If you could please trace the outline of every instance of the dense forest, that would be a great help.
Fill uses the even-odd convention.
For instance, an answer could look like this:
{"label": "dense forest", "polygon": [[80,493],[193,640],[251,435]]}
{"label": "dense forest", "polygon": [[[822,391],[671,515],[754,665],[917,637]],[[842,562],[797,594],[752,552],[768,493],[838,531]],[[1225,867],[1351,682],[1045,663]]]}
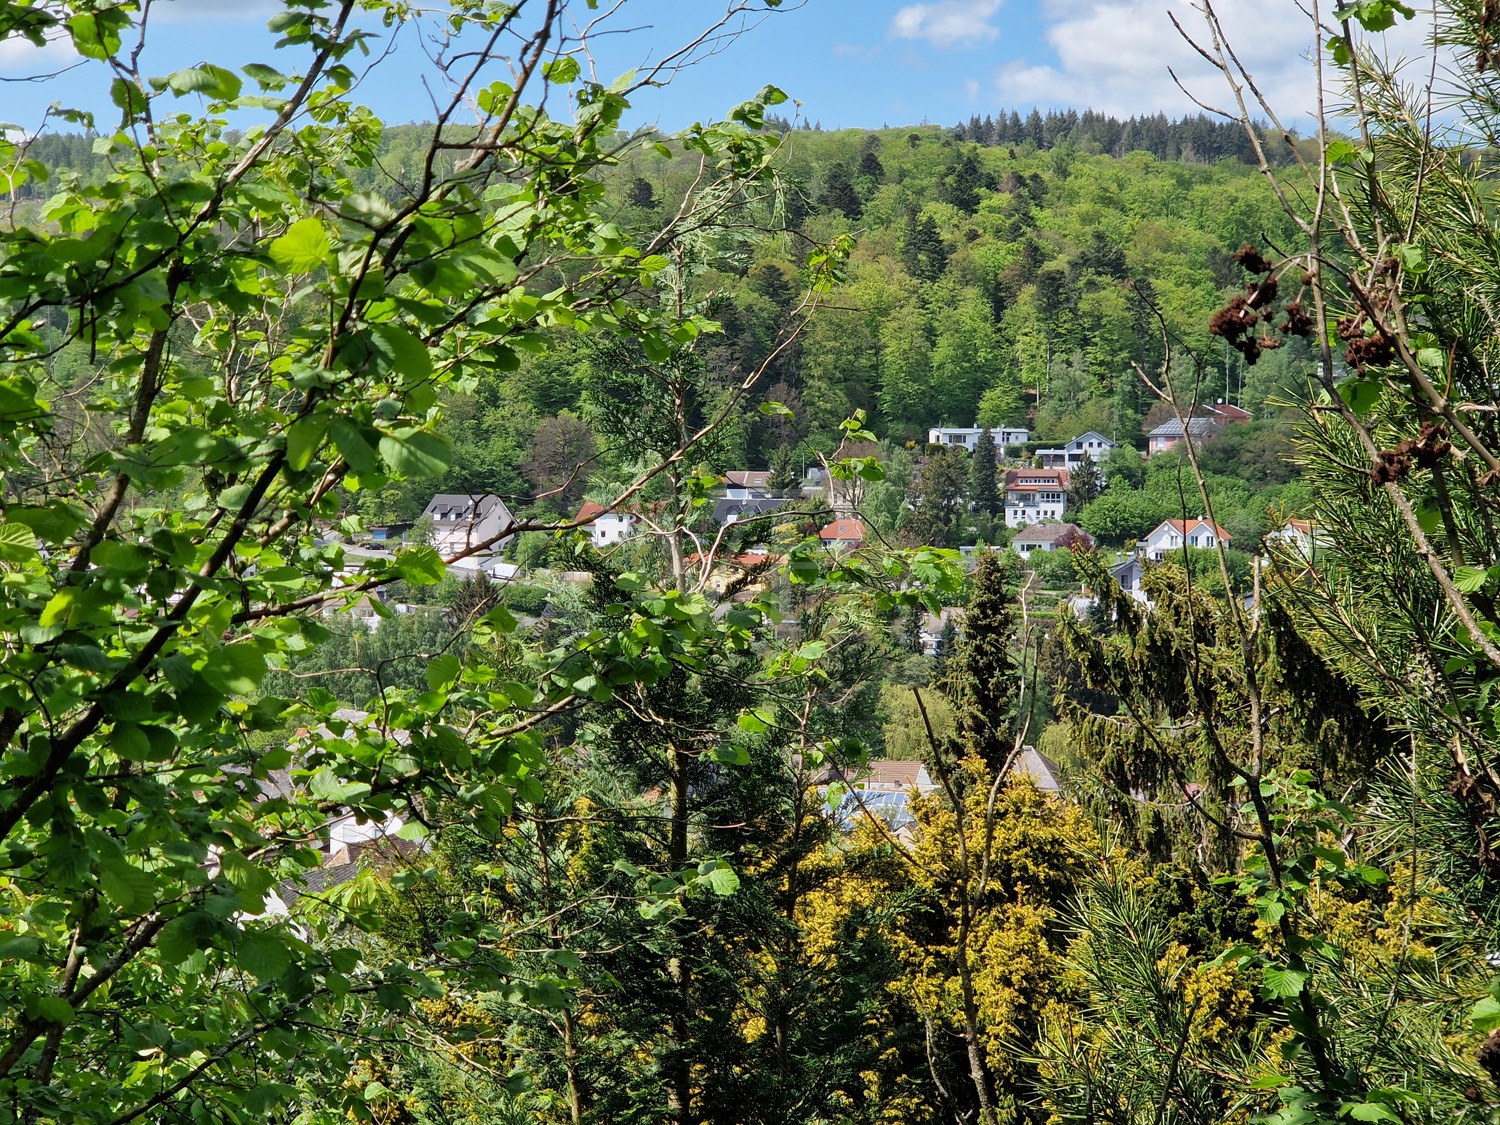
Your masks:
{"label": "dense forest", "polygon": [[[0,42],[64,37],[108,79],[120,123],[59,110],[76,131],[0,141],[9,194],[0,248],[0,1122],[564,1123],[933,1125],[1488,1122],[1500,1115],[1500,823],[1500,512],[1492,168],[1466,158],[1494,129],[1491,3],[1443,0],[1443,38],[1460,52],[1452,91],[1405,90],[1364,47],[1405,9],[1367,0],[1315,35],[1363,116],[1322,146],[1269,125],[1277,107],[1247,100],[1239,121],[1006,109],[958,126],[836,131],[794,126],[775,87],[675,137],[620,130],[675,62],[605,85],[586,76],[568,6],[458,4],[442,18],[383,0],[358,6],[419,24],[448,102],[431,124],[386,127],[358,102],[355,2],[279,4],[277,66],[145,73],[137,4],[0,2]],[[1256,97],[1206,3],[1205,54]],[[1434,95],[1466,110],[1451,136],[1416,126]],[[737,15],[767,3],[731,3],[693,50],[712,56]],[[474,63],[507,61],[511,79],[484,82]]]}

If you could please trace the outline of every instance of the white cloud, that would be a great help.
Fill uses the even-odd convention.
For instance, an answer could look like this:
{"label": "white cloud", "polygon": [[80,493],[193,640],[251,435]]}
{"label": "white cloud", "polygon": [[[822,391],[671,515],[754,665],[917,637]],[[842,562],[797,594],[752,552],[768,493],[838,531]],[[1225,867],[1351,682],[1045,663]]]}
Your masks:
{"label": "white cloud", "polygon": [[19,36],[0,41],[0,74],[12,79],[55,72],[76,62],[79,58],[66,34],[52,36],[43,46],[38,46]]}
{"label": "white cloud", "polygon": [[870,46],[840,42],[835,42],[832,46],[832,52],[835,57],[867,61],[875,59],[878,55],[880,50],[879,46]]}
{"label": "white cloud", "polygon": [[1000,32],[988,22],[999,10],[1003,0],[941,0],[935,3],[921,3],[909,5],[898,10],[891,21],[888,32],[891,37],[901,39],[922,39],[940,48],[971,47],[993,42]]}
{"label": "white cloud", "polygon": [[964,82],[964,87],[966,99],[971,103],[976,103],[979,99],[981,89],[981,85],[979,81],[974,79],[966,79]]}
{"label": "white cloud", "polygon": [[[1173,81],[1173,72],[1192,95],[1211,105],[1233,110],[1231,94],[1222,76],[1189,45],[1173,26],[1164,0],[1052,0],[1047,38],[1057,58],[1057,65],[1029,65],[1021,60],[1000,66],[994,86],[1004,106],[1067,105],[1125,116],[1159,110],[1171,113],[1195,112],[1198,107]],[[1263,0],[1261,4],[1225,3],[1218,6],[1224,32],[1263,94],[1287,124],[1303,124],[1311,118],[1317,107],[1316,71],[1311,61],[1319,43],[1294,0]],[[1428,32],[1420,18],[1383,37],[1391,55],[1421,56]],[[1184,29],[1207,47],[1210,39],[1201,17],[1188,3],[1170,5]],[[1324,75],[1331,84],[1338,80],[1331,72]]]}

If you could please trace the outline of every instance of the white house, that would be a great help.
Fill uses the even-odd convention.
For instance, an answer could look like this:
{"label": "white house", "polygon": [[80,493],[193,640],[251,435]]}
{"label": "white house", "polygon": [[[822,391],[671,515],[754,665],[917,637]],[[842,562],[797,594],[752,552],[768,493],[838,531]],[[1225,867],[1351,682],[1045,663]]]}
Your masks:
{"label": "white house", "polygon": [[769,485],[771,475],[769,471],[735,470],[724,473],[726,499],[735,500],[770,498],[772,494]]}
{"label": "white house", "polygon": [[1016,528],[1049,520],[1061,520],[1065,512],[1069,473],[1063,469],[1014,469],[1006,471],[1004,484],[1005,496],[1005,521],[1007,527]]}
{"label": "white house", "polygon": [[829,523],[819,530],[818,537],[823,546],[833,550],[855,549],[861,546],[866,534],[864,525],[860,520],[847,517],[841,517]]}
{"label": "white house", "polygon": [[1209,522],[1204,518],[1188,520],[1165,520],[1139,543],[1146,559],[1160,561],[1173,551],[1179,551],[1184,547],[1203,549],[1212,549],[1222,545],[1227,547],[1231,540],[1230,535],[1217,525]]}
{"label": "white house", "polygon": [[485,544],[485,551],[497,551],[505,539],[500,537],[514,522],[511,512],[500,497],[490,494],[472,495],[464,494],[436,494],[424,510],[423,518],[431,522],[431,545],[446,558]]}
{"label": "white house", "polygon": [[1327,535],[1312,521],[1293,518],[1288,520],[1285,526],[1265,535],[1265,542],[1268,549],[1273,548],[1278,545],[1284,545],[1307,559],[1312,560],[1318,552],[1324,550],[1328,545]]}
{"label": "white house", "polygon": [[582,524],[582,529],[588,533],[595,547],[601,549],[614,545],[635,535],[641,523],[641,517],[636,513],[625,511],[609,511],[597,503],[584,502],[575,518]]}
{"label": "white house", "polygon": [[1067,548],[1059,544],[1059,540],[1068,539],[1069,543],[1078,542],[1085,550],[1093,539],[1074,524],[1063,522],[1048,522],[1028,525],[1015,535],[1010,545],[1025,559],[1034,551],[1048,552]]}
{"label": "white house", "polygon": [[1073,469],[1078,467],[1087,459],[1097,465],[1101,464],[1117,444],[1095,431],[1089,431],[1071,440],[1062,447],[1038,450],[1036,455],[1044,467]]}
{"label": "white house", "polygon": [[[928,445],[961,445],[972,454],[976,449],[980,436],[984,431],[984,427],[935,427],[928,430]],[[1013,427],[991,427],[991,432],[998,451],[1003,451],[1009,446],[1026,444],[1030,439],[1029,430]]]}

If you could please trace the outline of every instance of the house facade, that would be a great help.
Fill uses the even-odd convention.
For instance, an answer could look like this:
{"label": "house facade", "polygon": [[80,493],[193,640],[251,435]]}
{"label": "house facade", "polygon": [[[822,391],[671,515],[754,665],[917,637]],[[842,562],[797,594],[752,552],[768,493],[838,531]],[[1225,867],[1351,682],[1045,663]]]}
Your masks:
{"label": "house facade", "polygon": [[1173,449],[1185,439],[1200,444],[1210,438],[1222,428],[1222,424],[1215,419],[1206,417],[1190,417],[1183,420],[1172,418],[1157,426],[1147,434],[1147,457]]}
{"label": "house facade", "polygon": [[580,522],[596,548],[602,550],[632,537],[639,529],[641,518],[637,513],[621,511],[609,511],[597,503],[585,502],[581,507],[575,519]]}
{"label": "house facade", "polygon": [[1074,524],[1063,522],[1046,522],[1028,525],[1016,534],[1010,545],[1024,558],[1037,551],[1048,552],[1067,548],[1060,545],[1059,541],[1067,538],[1069,542],[1092,543],[1091,538]]}
{"label": "house facade", "polygon": [[1036,456],[1043,467],[1072,469],[1078,467],[1086,460],[1091,461],[1096,465],[1102,464],[1117,443],[1094,431],[1090,431],[1071,440],[1062,447],[1038,450]]}
{"label": "house facade", "polygon": [[484,551],[497,551],[506,539],[501,536],[514,522],[511,512],[500,497],[489,494],[477,495],[459,494],[436,494],[424,509],[423,519],[431,522],[431,545],[446,558],[486,544]]}
{"label": "house facade", "polygon": [[1064,469],[1028,469],[1009,469],[1005,475],[1005,522],[1007,527],[1016,528],[1049,520],[1061,520],[1065,512],[1069,473]]}
{"label": "house facade", "polygon": [[[928,430],[928,445],[962,446],[972,454],[976,450],[980,436],[984,431],[984,427],[935,427]],[[990,430],[998,451],[1004,451],[1007,447],[1025,444],[1031,438],[1028,430],[1016,427],[992,427]]]}
{"label": "house facade", "polygon": [[742,498],[726,496],[716,502],[713,511],[713,520],[720,526],[763,515],[776,510],[790,502],[788,499],[759,497],[750,497]]}
{"label": "house facade", "polygon": [[735,470],[724,473],[725,489],[724,498],[732,500],[760,499],[772,497],[769,484],[771,475],[770,471],[746,470]]}
{"label": "house facade", "polygon": [[819,541],[826,547],[837,550],[857,548],[862,545],[865,535],[865,528],[860,520],[848,517],[844,517],[835,520],[821,528],[818,534]]}
{"label": "house facade", "polygon": [[1267,534],[1265,538],[1266,546],[1271,549],[1278,545],[1284,545],[1309,560],[1313,559],[1317,553],[1326,548],[1328,544],[1325,533],[1311,520],[1289,519],[1285,526]]}
{"label": "house facade", "polygon": [[1229,546],[1232,538],[1221,527],[1202,518],[1186,520],[1166,520],[1140,541],[1140,549],[1144,557],[1152,561],[1160,561],[1172,552],[1179,551],[1184,547],[1200,549],[1213,549],[1219,546]]}
{"label": "house facade", "polygon": [[1223,403],[1195,407],[1186,419],[1169,418],[1147,434],[1147,456],[1171,449],[1186,439],[1200,444],[1210,438],[1226,425],[1245,424],[1253,419],[1251,413],[1239,407]]}

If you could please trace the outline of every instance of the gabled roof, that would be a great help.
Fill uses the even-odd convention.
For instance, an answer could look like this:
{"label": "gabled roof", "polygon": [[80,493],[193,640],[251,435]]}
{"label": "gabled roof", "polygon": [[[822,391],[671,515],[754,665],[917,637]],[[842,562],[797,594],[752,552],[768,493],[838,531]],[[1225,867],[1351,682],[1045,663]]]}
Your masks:
{"label": "gabled roof", "polygon": [[1187,520],[1165,520],[1148,534],[1145,538],[1150,539],[1165,528],[1172,528],[1185,539],[1201,527],[1210,530],[1220,542],[1227,544],[1233,539],[1225,530],[1203,518]]}
{"label": "gabled roof", "polygon": [[714,521],[721,524],[751,516],[755,516],[776,510],[790,502],[789,498],[756,497],[744,499],[722,499],[716,502],[712,513]]}
{"label": "gabled roof", "polygon": [[827,542],[831,541],[862,542],[865,536],[865,528],[860,520],[849,518],[842,518],[833,521],[822,528],[818,533],[818,539]]}
{"label": "gabled roof", "polygon": [[765,470],[732,470],[724,473],[724,478],[729,485],[739,487],[750,487],[763,488],[768,486],[771,473]]}
{"label": "gabled roof", "polygon": [[1060,770],[1056,762],[1032,746],[1026,745],[1012,762],[1009,773],[1010,776],[1028,776],[1039,791],[1056,793],[1061,790]]}
{"label": "gabled roof", "polygon": [[1049,521],[1029,525],[1018,533],[1010,542],[1015,543],[1026,543],[1049,544],[1054,543],[1070,532],[1081,535],[1085,534],[1076,525],[1066,522]]}
{"label": "gabled roof", "polygon": [[1237,423],[1250,421],[1254,417],[1251,413],[1237,406],[1225,403],[1219,403],[1204,407],[1208,412],[1219,420],[1229,423]]}
{"label": "gabled roof", "polygon": [[1084,442],[1087,438],[1093,438],[1113,447],[1116,443],[1096,431],[1088,431],[1077,436],[1066,444],[1069,447],[1074,446]]}
{"label": "gabled roof", "polygon": [[492,494],[455,494],[435,494],[424,510],[423,515],[434,520],[461,520],[477,522],[496,512],[502,512],[508,515],[509,511],[501,498]]}
{"label": "gabled roof", "polygon": [[1067,489],[1069,480],[1069,471],[1065,469],[1041,468],[1008,469],[1005,474],[1004,488],[1008,490],[1038,488]]}
{"label": "gabled roof", "polygon": [[1183,421],[1173,418],[1167,420],[1149,432],[1148,438],[1181,438],[1186,434],[1196,437],[1209,437],[1222,428],[1223,421],[1212,417],[1191,417]]}
{"label": "gabled roof", "polygon": [[575,519],[580,522],[591,523],[602,517],[609,516],[621,519],[633,520],[640,518],[637,513],[617,510],[613,511],[593,502],[585,501],[581,506]]}

